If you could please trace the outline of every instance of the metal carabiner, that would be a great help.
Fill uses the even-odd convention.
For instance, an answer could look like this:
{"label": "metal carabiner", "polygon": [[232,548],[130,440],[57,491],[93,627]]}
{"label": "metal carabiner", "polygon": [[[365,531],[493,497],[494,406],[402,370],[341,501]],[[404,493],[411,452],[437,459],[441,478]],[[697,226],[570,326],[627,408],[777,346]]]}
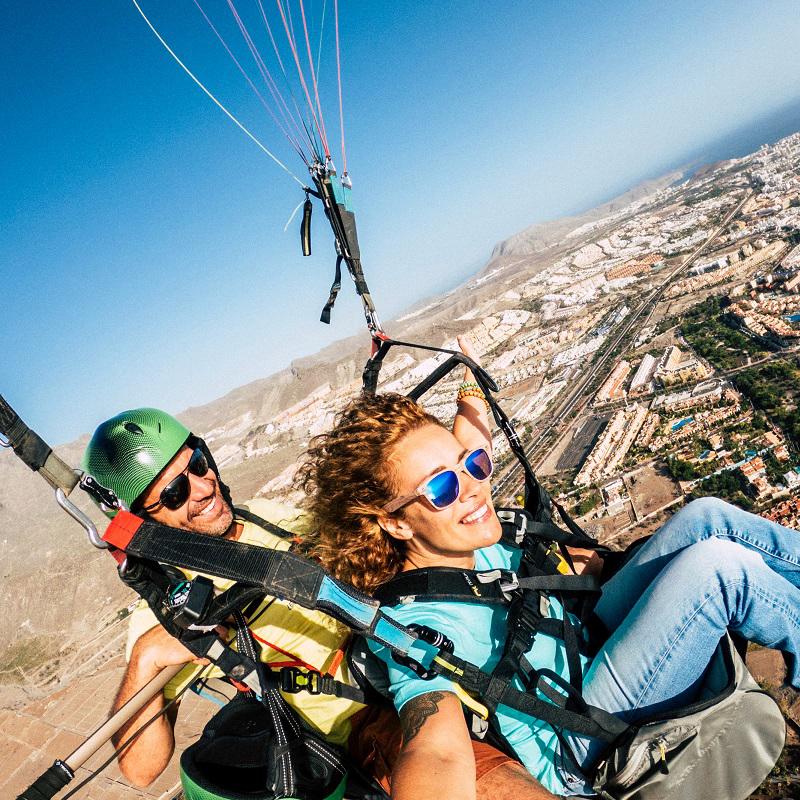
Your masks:
{"label": "metal carabiner", "polygon": [[99,535],[96,527],[90,518],[69,500],[63,489],[59,488],[55,491],[56,501],[66,512],[84,528],[91,544],[98,549],[108,549],[109,544],[102,539]]}

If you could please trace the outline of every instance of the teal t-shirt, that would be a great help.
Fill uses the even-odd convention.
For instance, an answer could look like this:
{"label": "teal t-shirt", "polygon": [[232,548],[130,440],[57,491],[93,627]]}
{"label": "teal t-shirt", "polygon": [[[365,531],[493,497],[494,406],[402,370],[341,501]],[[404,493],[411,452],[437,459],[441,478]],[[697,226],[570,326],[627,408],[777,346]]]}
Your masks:
{"label": "teal t-shirt", "polygon": [[[452,640],[455,654],[487,671],[491,671],[501,658],[507,632],[507,607],[456,602],[427,602],[421,601],[392,607],[391,616],[404,625],[414,623],[428,626],[442,633]],[[497,711],[496,721],[501,732],[526,768],[545,788],[556,794],[564,794],[565,787],[555,766],[560,761],[559,746],[555,732],[549,725],[501,704]],[[388,649],[370,641],[370,648],[387,664],[391,695],[398,711],[412,698],[435,691],[454,691],[453,684],[446,677],[438,676],[430,680],[423,680],[409,669],[396,663]],[[563,640],[538,633],[526,659],[537,669],[548,668],[568,680],[569,674]],[[475,552],[475,569],[479,571],[497,569],[517,570],[521,555],[518,549],[499,543]],[[565,611],[558,601],[551,599],[547,611],[548,617],[562,619]],[[522,684],[515,678],[517,688],[523,689]],[[584,671],[588,659],[582,658]]]}

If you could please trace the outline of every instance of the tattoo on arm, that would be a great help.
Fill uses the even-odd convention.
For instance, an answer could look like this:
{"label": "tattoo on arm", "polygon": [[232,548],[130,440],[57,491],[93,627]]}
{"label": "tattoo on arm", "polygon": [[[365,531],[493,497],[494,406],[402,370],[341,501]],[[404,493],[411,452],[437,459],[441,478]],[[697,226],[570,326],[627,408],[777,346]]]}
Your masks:
{"label": "tattoo on arm", "polygon": [[426,719],[437,712],[439,704],[446,696],[446,692],[434,691],[409,700],[402,708],[399,715],[402,729],[404,745],[410,743],[420,730]]}

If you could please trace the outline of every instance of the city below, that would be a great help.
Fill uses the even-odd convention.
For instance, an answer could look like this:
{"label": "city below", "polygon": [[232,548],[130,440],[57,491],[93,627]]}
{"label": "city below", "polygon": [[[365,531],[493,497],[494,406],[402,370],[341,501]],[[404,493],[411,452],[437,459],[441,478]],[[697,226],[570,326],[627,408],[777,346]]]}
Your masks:
{"label": "city below", "polygon": [[[800,414],[797,410],[800,365],[800,134],[794,134],[745,158],[721,162],[568,233],[559,257],[531,277],[477,304],[452,322],[471,337],[482,362],[501,387],[500,399],[528,447],[541,479],[592,531],[610,541],[651,531],[684,500],[707,495],[722,497],[791,526],[800,526]],[[356,381],[335,388],[327,383],[275,417],[263,431],[277,448],[275,434],[292,432],[303,441],[329,426],[333,411],[356,390]],[[444,358],[417,360],[405,352],[386,362],[382,391],[406,392]],[[521,474],[501,435],[494,438],[499,477],[496,490],[500,502],[512,502],[520,488]],[[426,395],[425,406],[443,419],[453,419],[456,377]],[[299,500],[291,485],[293,464],[262,487],[262,494]],[[475,291],[510,266],[499,261],[464,288]],[[446,297],[406,317],[421,316],[445,301]],[[257,454],[233,448],[233,459]],[[440,344],[455,348],[455,336]]]}

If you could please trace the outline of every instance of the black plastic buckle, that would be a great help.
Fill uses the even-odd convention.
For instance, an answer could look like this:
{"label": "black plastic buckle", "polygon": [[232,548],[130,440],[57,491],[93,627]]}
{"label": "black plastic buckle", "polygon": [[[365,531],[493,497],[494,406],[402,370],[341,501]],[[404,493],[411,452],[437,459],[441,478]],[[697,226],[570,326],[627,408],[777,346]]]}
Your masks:
{"label": "black plastic buckle", "polygon": [[540,623],[545,616],[542,612],[541,592],[538,597],[526,597],[518,609],[514,621],[514,630],[528,636],[537,634]]}
{"label": "black plastic buckle", "polygon": [[318,672],[302,670],[297,667],[282,667],[280,671],[279,681],[281,691],[291,694],[296,694],[303,691],[316,695],[323,693],[327,694],[331,680],[329,676],[324,676]]}
{"label": "black plastic buckle", "polygon": [[[441,651],[448,653],[454,653],[454,645],[452,641],[443,634],[428,626],[412,623],[407,627],[415,632],[419,638],[431,645],[439,647]],[[421,664],[408,656],[403,656],[399,654],[393,654],[393,660],[397,663],[408,668],[423,680],[431,680],[439,674],[433,669],[426,670]]]}
{"label": "black plastic buckle", "polygon": [[164,602],[164,609],[171,615],[174,624],[185,630],[194,625],[202,625],[208,613],[214,598],[214,588],[211,580],[203,576],[197,576],[190,582],[184,580],[173,587]]}

